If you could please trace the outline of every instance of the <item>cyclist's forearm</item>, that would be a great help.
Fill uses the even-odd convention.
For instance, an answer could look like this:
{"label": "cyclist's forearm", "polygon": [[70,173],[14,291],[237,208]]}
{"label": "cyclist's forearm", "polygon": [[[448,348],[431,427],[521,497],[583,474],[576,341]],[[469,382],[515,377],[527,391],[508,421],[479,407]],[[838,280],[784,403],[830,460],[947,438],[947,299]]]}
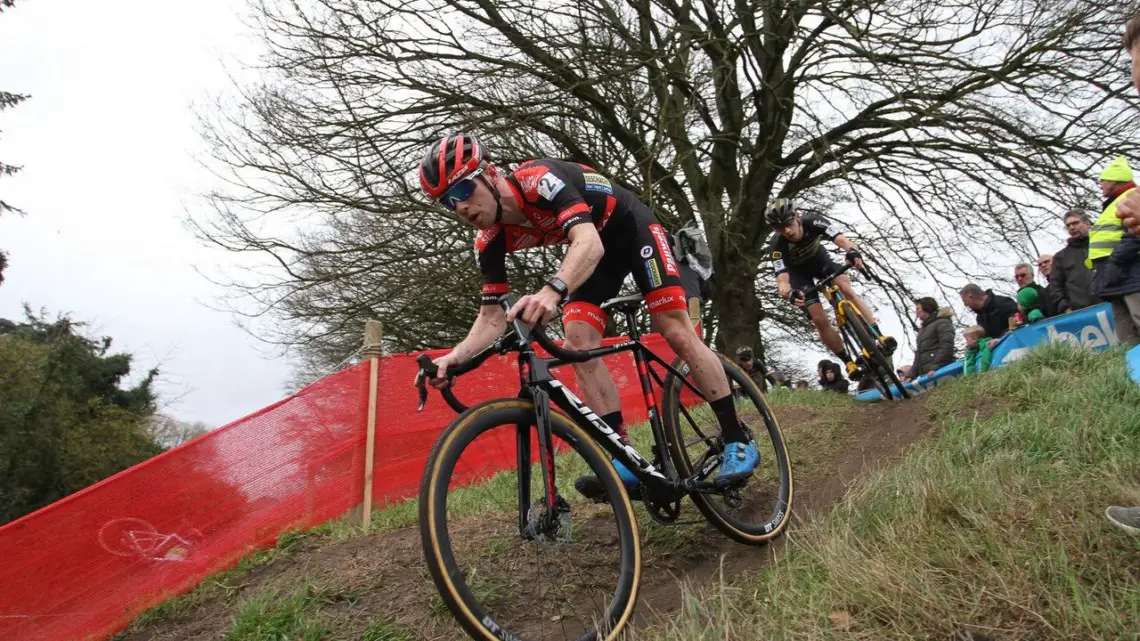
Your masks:
{"label": "cyclist's forearm", "polygon": [[493,312],[481,311],[466,337],[453,348],[452,352],[458,361],[465,360],[491,344],[504,330],[506,325],[505,314],[500,308],[495,307]]}
{"label": "cyclist's forearm", "polygon": [[[584,283],[594,271],[604,254],[604,250],[600,237],[595,233],[570,234],[571,241],[567,252],[556,274],[557,277],[567,284],[568,289],[572,292]],[[572,231],[578,227],[585,227],[579,224]]]}
{"label": "cyclist's forearm", "polygon": [[843,235],[840,235],[835,238],[835,244],[840,248],[846,250],[855,249],[856,247],[854,243],[853,243]]}

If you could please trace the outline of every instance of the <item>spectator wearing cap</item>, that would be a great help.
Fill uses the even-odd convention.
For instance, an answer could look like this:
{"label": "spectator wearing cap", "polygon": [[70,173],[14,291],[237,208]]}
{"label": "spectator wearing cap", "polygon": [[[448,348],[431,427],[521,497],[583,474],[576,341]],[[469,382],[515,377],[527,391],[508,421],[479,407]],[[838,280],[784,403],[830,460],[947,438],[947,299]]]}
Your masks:
{"label": "spectator wearing cap", "polygon": [[755,360],[752,348],[748,346],[742,346],[736,349],[736,359],[738,364],[753,380],[762,391],[766,391],[768,384],[765,369]]}
{"label": "spectator wearing cap", "polygon": [[908,376],[903,380],[908,380],[932,373],[936,370],[955,361],[955,334],[952,319],[953,311],[949,308],[939,308],[937,301],[929,296],[915,300],[915,311],[920,323],[916,341],[916,347],[914,359],[907,372]]}
{"label": "spectator wearing cap", "polygon": [[1089,244],[1090,220],[1087,214],[1079,210],[1070,210],[1063,215],[1063,222],[1069,236],[1066,246],[1053,255],[1047,290],[1049,300],[1056,313],[1061,314],[1085,308],[1102,302],[1091,290],[1091,273],[1085,262],[1089,253]]}
{"label": "spectator wearing cap", "polygon": [[1018,306],[1016,301],[1009,297],[995,294],[989,289],[984,290],[976,284],[971,283],[960,289],[960,296],[965,306],[975,312],[977,325],[983,328],[984,336],[995,342],[1009,330],[1011,318],[1015,317],[1018,311]]}
{"label": "spectator wearing cap", "polygon": [[1024,287],[1018,291],[1017,298],[1019,308],[1018,317],[1018,325],[1021,326],[1034,323],[1046,317],[1041,308],[1041,297],[1039,291],[1032,287]]}
{"label": "spectator wearing cap", "polygon": [[1038,294],[1037,301],[1037,307],[1046,318],[1055,315],[1048,297],[1046,287],[1037,284],[1034,279],[1034,271],[1033,266],[1028,263],[1020,263],[1015,268],[1015,280],[1020,290],[1028,287],[1036,290]]}
{"label": "spectator wearing cap", "polygon": [[1101,173],[1101,190],[1104,197],[1104,209],[1092,227],[1089,239],[1089,254],[1085,264],[1093,270],[1091,281],[1092,292],[1101,298],[1111,302],[1117,339],[1126,346],[1140,345],[1140,237],[1125,229],[1121,217],[1117,215],[1117,204],[1135,190],[1132,171],[1124,157],[1117,157]]}
{"label": "spectator wearing cap", "polygon": [[838,362],[827,359],[819,361],[817,369],[819,377],[819,384],[823,390],[836,392],[844,394],[848,393],[850,383],[842,374],[842,369]]}

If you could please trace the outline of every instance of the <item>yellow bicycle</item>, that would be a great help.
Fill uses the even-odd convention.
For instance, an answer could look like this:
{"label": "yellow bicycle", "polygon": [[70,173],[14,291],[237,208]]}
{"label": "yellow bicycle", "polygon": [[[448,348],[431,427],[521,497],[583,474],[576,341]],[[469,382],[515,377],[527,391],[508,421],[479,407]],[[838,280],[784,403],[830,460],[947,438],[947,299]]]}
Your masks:
{"label": "yellow bicycle", "polygon": [[834,273],[822,279],[814,286],[802,292],[803,297],[808,298],[817,293],[826,298],[835,311],[836,324],[848,352],[855,356],[856,363],[862,366],[884,398],[888,400],[895,398],[905,399],[911,397],[898,377],[888,356],[882,349],[880,342],[873,336],[868,323],[854,304],[844,296],[835,279],[851,268],[851,264],[846,264]]}

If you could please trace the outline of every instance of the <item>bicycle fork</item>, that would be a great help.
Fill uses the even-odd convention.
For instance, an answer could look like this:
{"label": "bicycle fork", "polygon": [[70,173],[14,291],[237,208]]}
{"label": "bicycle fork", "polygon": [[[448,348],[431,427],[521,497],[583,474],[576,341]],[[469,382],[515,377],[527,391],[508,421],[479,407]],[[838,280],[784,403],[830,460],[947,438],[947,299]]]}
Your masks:
{"label": "bicycle fork", "polygon": [[560,508],[556,486],[552,431],[550,425],[549,394],[541,388],[531,387],[526,391],[535,406],[535,432],[539,450],[539,472],[542,476],[546,494],[544,498],[545,510],[543,522],[535,524],[528,522],[532,506],[531,487],[531,430],[529,425],[517,424],[516,429],[517,474],[519,487],[519,532],[524,538],[531,539],[534,532],[544,530],[557,522]]}

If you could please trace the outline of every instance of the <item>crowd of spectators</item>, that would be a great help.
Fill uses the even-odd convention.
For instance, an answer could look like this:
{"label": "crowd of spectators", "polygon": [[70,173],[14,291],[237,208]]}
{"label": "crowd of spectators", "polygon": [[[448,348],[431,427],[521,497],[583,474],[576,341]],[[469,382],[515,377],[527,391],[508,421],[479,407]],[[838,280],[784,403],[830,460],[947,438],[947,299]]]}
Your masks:
{"label": "crowd of spectators", "polygon": [[[970,282],[958,291],[963,305],[974,314],[974,323],[963,330],[966,348],[962,358],[965,375],[986,371],[990,367],[993,347],[1005,333],[1026,325],[1105,302],[1111,302],[1118,341],[1124,346],[1140,345],[1140,237],[1125,228],[1116,214],[1117,206],[1131,195],[1137,199],[1132,169],[1125,158],[1119,156],[1103,168],[1098,179],[1103,200],[1101,213],[1095,220],[1085,211],[1071,208],[1060,216],[1067,238],[1063,247],[1054,253],[1041,253],[1035,265],[1025,261],[1014,266],[1014,296],[1007,296]],[[913,361],[895,370],[901,380],[912,381],[960,359],[955,353],[955,331],[952,308],[939,305],[932,296],[915,299],[915,314],[918,325]],[[810,388],[807,380],[792,380],[778,372],[769,372],[753,358],[751,348],[740,348],[736,359],[765,389],[769,387]],[[840,363],[824,359],[817,364],[818,388],[846,394],[851,390]],[[867,389],[874,383],[868,376],[860,381],[856,391]]]}

